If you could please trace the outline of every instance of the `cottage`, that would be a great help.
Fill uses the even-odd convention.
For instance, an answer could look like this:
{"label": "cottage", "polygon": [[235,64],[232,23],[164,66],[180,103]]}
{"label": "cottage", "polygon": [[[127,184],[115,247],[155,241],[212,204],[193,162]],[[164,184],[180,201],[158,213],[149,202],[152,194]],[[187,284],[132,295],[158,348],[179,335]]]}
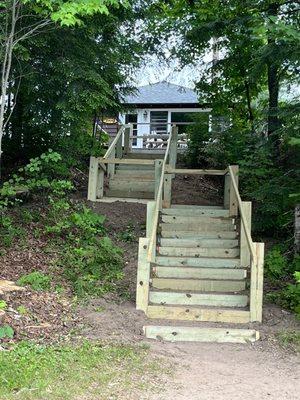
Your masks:
{"label": "cottage", "polygon": [[[210,112],[206,104],[200,105],[195,91],[189,88],[170,83],[164,81],[139,87],[135,94],[130,95],[124,98],[123,104],[127,108],[127,112],[119,115],[120,124],[124,124],[133,123],[133,135],[138,137],[146,135],[159,134],[168,134],[173,123],[191,122],[193,113],[202,112]],[[143,148],[143,138],[138,138],[132,141],[133,147],[139,148]]]}

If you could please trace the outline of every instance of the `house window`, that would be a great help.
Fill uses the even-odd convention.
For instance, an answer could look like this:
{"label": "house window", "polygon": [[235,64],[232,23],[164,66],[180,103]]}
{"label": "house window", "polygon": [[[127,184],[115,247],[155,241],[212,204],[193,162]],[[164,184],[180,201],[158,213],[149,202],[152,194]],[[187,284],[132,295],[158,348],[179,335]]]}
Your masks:
{"label": "house window", "polygon": [[151,111],[150,114],[150,133],[153,134],[167,134],[168,130],[168,111]]}
{"label": "house window", "polygon": [[[125,124],[133,124],[133,136],[137,136],[137,114],[126,114],[125,119]],[[135,146],[137,145],[137,139],[132,139],[132,145]]]}

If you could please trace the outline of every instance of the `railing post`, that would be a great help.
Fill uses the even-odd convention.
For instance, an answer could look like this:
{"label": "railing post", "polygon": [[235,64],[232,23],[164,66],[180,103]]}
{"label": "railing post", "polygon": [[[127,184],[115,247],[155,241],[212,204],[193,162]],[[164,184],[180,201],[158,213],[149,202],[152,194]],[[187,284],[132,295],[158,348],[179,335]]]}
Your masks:
{"label": "railing post", "polygon": [[96,201],[97,198],[102,198],[103,196],[104,176],[104,172],[101,167],[101,171],[99,171],[99,163],[98,158],[91,156],[90,159],[89,173],[88,188],[88,200],[92,201]]}
{"label": "railing post", "polygon": [[130,140],[131,128],[131,124],[130,127],[125,126],[124,137],[124,154],[128,154],[130,151]]}
{"label": "railing post", "polygon": [[147,204],[146,224],[146,237],[150,239],[153,228],[153,223],[155,208],[156,202],[154,201],[149,201]]}
{"label": "railing post", "polygon": [[157,199],[157,195],[160,182],[162,170],[162,160],[156,160],[154,161],[155,175],[155,197],[153,198]]}
{"label": "railing post", "polygon": [[[229,211],[229,215],[232,216],[237,216],[238,212],[238,203],[236,194],[234,190],[234,189],[230,175],[229,176],[229,181],[226,181],[226,176],[225,179],[224,204],[226,200],[226,202],[228,202]],[[238,188],[238,175],[239,169],[238,165],[232,165],[231,168],[235,178],[235,181]],[[229,187],[229,202],[228,200],[228,196],[227,192]]]}
{"label": "railing post", "polygon": [[[114,178],[115,170],[115,164],[113,163],[109,163],[107,166],[107,174],[109,179],[113,179]],[[116,149],[115,147],[112,151],[112,153],[110,157],[108,158],[115,158],[116,154]]]}
{"label": "railing post", "polygon": [[169,208],[171,207],[172,191],[172,178],[173,180],[172,174],[165,174],[164,180],[163,193],[163,204],[162,204],[164,208]]}
{"label": "railing post", "polygon": [[[241,266],[245,268],[249,267],[250,265],[250,250],[247,241],[245,229],[242,219],[241,218],[240,237],[240,250]],[[251,220],[252,208],[252,204],[253,203],[249,202],[242,201],[242,211],[251,234]]]}
{"label": "railing post", "polygon": [[176,168],[177,156],[177,150],[178,132],[178,127],[176,126],[172,126],[172,131],[170,147],[169,159],[169,163],[168,163],[172,168]]}
{"label": "railing post", "polygon": [[253,243],[255,251],[255,259],[251,261],[251,269],[250,292],[250,318],[251,322],[262,322],[262,317],[263,295],[263,275],[264,253],[264,243]]}
{"label": "railing post", "polygon": [[118,140],[116,144],[116,157],[118,158],[122,158],[122,149],[123,133]]}
{"label": "railing post", "polygon": [[136,309],[139,310],[147,311],[149,296],[150,269],[150,263],[147,259],[147,253],[149,245],[149,238],[140,238],[139,241],[138,262],[137,279],[136,302]]}

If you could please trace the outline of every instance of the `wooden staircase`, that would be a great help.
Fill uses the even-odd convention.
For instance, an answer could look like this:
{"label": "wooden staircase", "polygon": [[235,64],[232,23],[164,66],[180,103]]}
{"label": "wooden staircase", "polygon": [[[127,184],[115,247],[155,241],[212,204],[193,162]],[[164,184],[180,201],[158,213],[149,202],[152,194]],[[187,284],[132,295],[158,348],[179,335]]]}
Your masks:
{"label": "wooden staircase", "polygon": [[[147,201],[147,214],[146,237],[139,240],[136,303],[138,309],[144,311],[148,318],[153,320],[153,324],[145,326],[144,331],[147,338],[170,341],[206,341],[241,343],[253,342],[259,338],[259,334],[250,323],[262,321],[263,263],[264,243],[253,243],[251,236],[251,202],[242,202],[238,188],[238,166],[230,166],[224,170],[176,169],[178,139],[178,131],[176,127],[172,128],[164,154],[154,153],[134,153],[129,149],[130,133],[125,126],[111,144],[104,157],[100,158],[91,157],[88,198],[93,201],[101,200],[105,197],[120,200]],[[172,205],[172,180],[176,174],[218,175],[224,177],[224,205],[219,206]],[[109,186],[105,187],[104,174]]]}

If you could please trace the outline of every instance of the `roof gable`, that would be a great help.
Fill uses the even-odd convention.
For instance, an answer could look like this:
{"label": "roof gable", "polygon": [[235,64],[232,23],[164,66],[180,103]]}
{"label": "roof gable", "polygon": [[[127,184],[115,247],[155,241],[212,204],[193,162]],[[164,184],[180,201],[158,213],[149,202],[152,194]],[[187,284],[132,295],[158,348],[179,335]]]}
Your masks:
{"label": "roof gable", "polygon": [[163,81],[165,82],[160,82],[139,87],[135,94],[129,95],[125,97],[123,103],[126,104],[192,104],[198,104],[198,98],[194,90],[185,87],[170,83]]}

